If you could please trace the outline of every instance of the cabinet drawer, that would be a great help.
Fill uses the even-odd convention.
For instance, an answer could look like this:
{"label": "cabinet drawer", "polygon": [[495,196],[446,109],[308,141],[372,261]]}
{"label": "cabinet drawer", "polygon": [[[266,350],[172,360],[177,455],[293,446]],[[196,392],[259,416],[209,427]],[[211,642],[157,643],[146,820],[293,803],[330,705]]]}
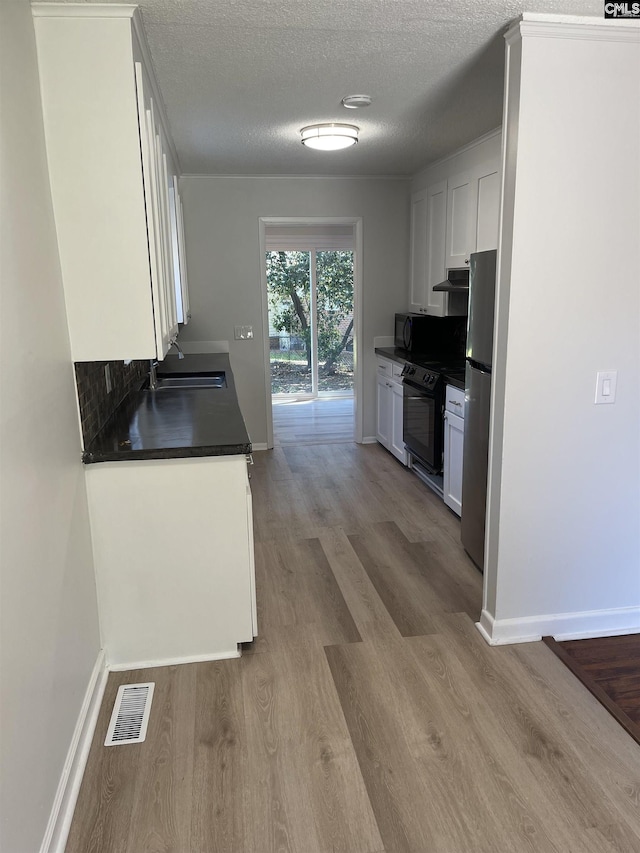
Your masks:
{"label": "cabinet drawer", "polygon": [[392,361],[379,357],[377,359],[378,366],[377,371],[378,377],[383,376],[391,379],[392,375],[393,362]]}
{"label": "cabinet drawer", "polygon": [[404,363],[400,363],[392,362],[392,377],[397,381],[401,381],[402,373],[405,365]]}
{"label": "cabinet drawer", "polygon": [[450,412],[460,417],[464,417],[464,404],[465,392],[451,385],[447,385],[446,390],[445,407],[446,411]]}

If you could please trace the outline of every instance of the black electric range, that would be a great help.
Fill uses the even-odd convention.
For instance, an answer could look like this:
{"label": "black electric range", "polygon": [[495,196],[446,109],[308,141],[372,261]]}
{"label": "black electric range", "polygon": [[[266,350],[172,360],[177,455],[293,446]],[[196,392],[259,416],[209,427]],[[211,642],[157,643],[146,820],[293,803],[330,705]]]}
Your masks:
{"label": "black electric range", "polygon": [[445,390],[448,376],[464,376],[464,363],[463,359],[437,360],[428,355],[412,355],[403,368],[403,440],[411,459],[423,466],[428,473],[437,475],[442,472],[444,449],[444,430],[443,419]]}

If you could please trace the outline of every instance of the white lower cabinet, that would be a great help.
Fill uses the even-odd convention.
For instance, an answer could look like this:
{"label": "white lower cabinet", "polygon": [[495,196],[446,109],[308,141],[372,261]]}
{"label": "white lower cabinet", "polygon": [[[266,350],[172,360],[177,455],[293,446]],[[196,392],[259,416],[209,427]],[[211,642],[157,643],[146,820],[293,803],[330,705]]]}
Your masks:
{"label": "white lower cabinet", "polygon": [[377,440],[397,458],[402,464],[407,465],[407,455],[403,440],[403,386],[400,376],[403,365],[378,356],[377,397]]}
{"label": "white lower cabinet", "polygon": [[403,464],[407,465],[406,452],[403,439],[403,387],[402,382],[393,381],[391,391],[391,437],[390,450]]}
{"label": "white lower cabinet", "polygon": [[448,384],[446,391],[444,422],[444,450],[443,483],[444,501],[459,517],[462,513],[463,444],[464,440],[464,392]]}
{"label": "white lower cabinet", "polygon": [[236,656],[238,644],[252,641],[257,633],[251,501],[245,456],[224,456],[103,463],[85,466],[103,643],[111,665],[122,666]]}

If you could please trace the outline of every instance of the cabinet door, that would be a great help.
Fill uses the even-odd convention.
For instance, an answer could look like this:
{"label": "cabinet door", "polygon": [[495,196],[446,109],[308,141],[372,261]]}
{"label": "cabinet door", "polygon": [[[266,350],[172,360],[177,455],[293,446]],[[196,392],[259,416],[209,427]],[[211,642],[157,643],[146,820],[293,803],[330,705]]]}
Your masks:
{"label": "cabinet door", "polygon": [[477,202],[477,181],[471,171],[450,177],[447,183],[447,211],[446,252],[445,265],[447,269],[456,268],[463,268],[469,264],[469,256],[475,249],[475,213]]}
{"label": "cabinet door", "polygon": [[500,172],[497,164],[488,164],[476,171],[477,189],[477,199],[475,241],[475,251],[483,251],[497,248],[498,236],[500,181]]}
{"label": "cabinet door", "polygon": [[391,382],[383,375],[378,375],[377,382],[377,431],[376,435],[377,439],[385,448],[389,449],[391,445],[391,437],[392,397]]}
{"label": "cabinet door", "polygon": [[463,462],[464,419],[446,411],[444,421],[444,454],[443,481],[444,501],[459,517],[462,513],[462,486]]}
{"label": "cabinet door", "polygon": [[445,280],[446,229],[447,219],[447,184],[445,180],[427,188],[427,229],[426,233],[427,255],[427,277],[425,309],[426,313],[437,316],[444,316],[446,312],[446,300],[447,294],[433,291],[433,287]]}
{"label": "cabinet door", "polygon": [[411,196],[410,236],[410,310],[416,312],[424,312],[427,269],[427,252],[426,248],[427,220],[427,195],[424,189]]}
{"label": "cabinet door", "polygon": [[183,218],[182,202],[179,194],[177,177],[173,176],[169,191],[169,205],[171,221],[172,253],[175,290],[176,313],[178,323],[187,324],[190,318],[188,287],[184,241]]}
{"label": "cabinet door", "polygon": [[258,634],[257,609],[256,584],[255,571],[255,553],[253,523],[252,494],[249,481],[247,476],[246,490],[247,502],[247,528],[249,543],[249,565],[250,597],[251,616],[253,637],[255,638]]}
{"label": "cabinet door", "polygon": [[170,323],[166,298],[166,261],[164,243],[160,175],[153,106],[150,101],[149,110],[145,106],[142,65],[135,62],[136,95],[137,99],[140,143],[149,257],[156,349],[156,358],[163,359],[170,345]]}
{"label": "cabinet door", "polygon": [[165,263],[164,294],[166,307],[167,327],[167,332],[170,341],[176,340],[178,329],[176,302],[176,296],[172,250],[172,242],[169,201],[169,181],[166,155],[163,148],[161,136],[157,133],[156,140],[159,155],[160,173],[159,177],[160,183],[160,201],[162,214],[163,239]]}
{"label": "cabinet door", "polygon": [[149,108],[146,112],[147,137],[149,142],[150,160],[150,193],[148,199],[149,214],[148,219],[153,221],[154,245],[155,276],[152,280],[153,292],[154,316],[158,355],[158,359],[164,358],[170,346],[170,338],[169,333],[170,323],[166,298],[167,280],[167,272],[165,250],[165,244],[166,236],[163,230],[163,224],[161,198],[160,177],[153,110]]}
{"label": "cabinet door", "polygon": [[391,417],[391,439],[389,448],[395,457],[406,466],[407,462],[407,455],[404,444],[403,437],[403,386],[401,382],[391,382],[391,404],[392,408]]}
{"label": "cabinet door", "polygon": [[178,230],[180,253],[180,259],[181,279],[184,322],[185,326],[191,318],[188,278],[186,259],[186,250],[184,232],[184,214],[182,200],[178,194],[177,214],[178,218]]}

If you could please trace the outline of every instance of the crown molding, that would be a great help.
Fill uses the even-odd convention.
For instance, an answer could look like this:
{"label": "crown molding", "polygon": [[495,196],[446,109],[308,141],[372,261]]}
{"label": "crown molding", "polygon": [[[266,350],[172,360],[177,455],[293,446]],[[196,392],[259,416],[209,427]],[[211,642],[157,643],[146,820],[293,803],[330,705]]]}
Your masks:
{"label": "crown molding", "polygon": [[505,34],[506,44],[511,44],[515,39],[529,37],[631,43],[640,44],[640,21],[632,20],[606,20],[593,17],[583,17],[567,15],[547,15],[531,13],[525,13],[511,25]]}
{"label": "crown molding", "polygon": [[31,3],[33,17],[56,17],[79,18],[133,18],[138,7],[132,4],[56,3]]}

